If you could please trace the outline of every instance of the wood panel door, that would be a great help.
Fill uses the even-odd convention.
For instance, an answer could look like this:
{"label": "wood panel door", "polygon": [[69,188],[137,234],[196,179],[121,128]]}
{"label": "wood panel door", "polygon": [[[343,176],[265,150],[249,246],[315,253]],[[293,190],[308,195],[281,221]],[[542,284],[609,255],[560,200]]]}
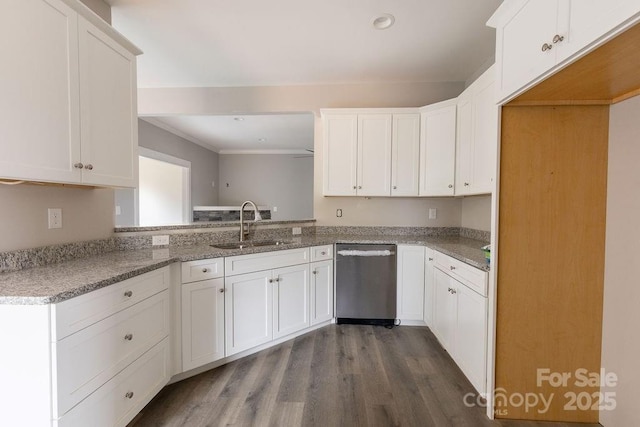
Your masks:
{"label": "wood panel door", "polygon": [[498,268],[495,385],[512,393],[533,392],[556,396],[547,412],[539,413],[541,406],[525,411],[524,407],[507,406],[497,415],[508,418],[584,422],[598,422],[598,410],[565,410],[565,393],[597,393],[600,387],[577,387],[571,380],[566,387],[553,387],[547,382],[537,385],[537,369],[549,369],[553,372],[574,374],[579,367],[597,373],[600,369],[604,263],[608,131],[608,106],[559,106],[555,107],[503,107],[501,152],[499,253]]}

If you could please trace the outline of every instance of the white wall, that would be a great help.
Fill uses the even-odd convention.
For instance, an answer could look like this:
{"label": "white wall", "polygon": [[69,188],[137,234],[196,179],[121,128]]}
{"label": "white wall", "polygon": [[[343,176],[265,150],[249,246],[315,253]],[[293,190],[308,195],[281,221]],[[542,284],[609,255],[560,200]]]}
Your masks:
{"label": "white wall", "polygon": [[491,231],[491,195],[483,195],[479,196],[464,197],[462,200],[461,226],[467,228],[486,231]]}
{"label": "white wall", "polygon": [[219,205],[239,205],[246,200],[251,200],[260,205],[279,208],[277,212],[272,212],[272,220],[306,219],[313,218],[313,157],[296,155],[256,154],[219,154],[219,178],[220,182],[219,197]]}
{"label": "white wall", "polygon": [[640,289],[637,269],[640,264],[640,228],[638,220],[640,216],[640,140],[640,97],[636,97],[611,107],[610,114],[606,242],[602,356],[602,367],[618,376],[619,381],[617,387],[603,388],[604,392],[615,392],[616,407],[615,411],[600,411],[600,422],[606,427],[640,425],[640,412],[638,408],[640,389],[640,336],[637,331],[640,320]]}
{"label": "white wall", "polygon": [[183,218],[185,198],[183,192],[185,188],[183,167],[153,159],[141,157],[139,175],[139,225],[144,226],[181,224],[191,221],[191,217]]}
{"label": "white wall", "polygon": [[[0,185],[0,252],[17,250],[57,244],[107,238],[113,236],[114,220],[114,192],[110,189],[91,189],[33,185],[24,184],[13,186]],[[48,208],[62,208],[63,220],[63,228],[48,230]]]}

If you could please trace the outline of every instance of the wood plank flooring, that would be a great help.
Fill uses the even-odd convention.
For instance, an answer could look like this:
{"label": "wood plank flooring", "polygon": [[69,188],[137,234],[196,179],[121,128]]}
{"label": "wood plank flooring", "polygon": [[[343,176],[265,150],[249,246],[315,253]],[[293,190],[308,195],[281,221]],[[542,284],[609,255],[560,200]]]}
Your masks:
{"label": "wood plank flooring", "polygon": [[[392,329],[357,325],[330,325],[276,346],[164,388],[128,427],[163,426],[203,427],[208,426],[349,426],[386,426],[552,427],[569,426],[565,423],[540,423],[520,421],[488,420],[483,407],[466,407],[462,398],[474,389],[427,327],[397,327]],[[600,426],[595,424],[579,426]]]}

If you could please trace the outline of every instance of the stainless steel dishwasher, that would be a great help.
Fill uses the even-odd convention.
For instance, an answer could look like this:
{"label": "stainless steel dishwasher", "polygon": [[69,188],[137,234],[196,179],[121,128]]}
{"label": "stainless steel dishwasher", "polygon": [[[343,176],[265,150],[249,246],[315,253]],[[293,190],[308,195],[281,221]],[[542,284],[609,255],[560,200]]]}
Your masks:
{"label": "stainless steel dishwasher", "polygon": [[336,323],[341,324],[348,323],[357,324],[394,325],[396,316],[396,245],[372,244],[336,244]]}

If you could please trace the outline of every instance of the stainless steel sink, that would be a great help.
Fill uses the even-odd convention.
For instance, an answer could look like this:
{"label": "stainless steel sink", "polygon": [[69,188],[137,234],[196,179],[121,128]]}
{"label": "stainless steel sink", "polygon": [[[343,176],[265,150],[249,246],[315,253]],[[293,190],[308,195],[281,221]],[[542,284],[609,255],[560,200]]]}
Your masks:
{"label": "stainless steel sink", "polygon": [[261,241],[245,241],[241,242],[219,243],[211,244],[210,246],[221,249],[241,249],[253,247],[276,246],[293,243],[293,241],[281,240],[263,240]]}

